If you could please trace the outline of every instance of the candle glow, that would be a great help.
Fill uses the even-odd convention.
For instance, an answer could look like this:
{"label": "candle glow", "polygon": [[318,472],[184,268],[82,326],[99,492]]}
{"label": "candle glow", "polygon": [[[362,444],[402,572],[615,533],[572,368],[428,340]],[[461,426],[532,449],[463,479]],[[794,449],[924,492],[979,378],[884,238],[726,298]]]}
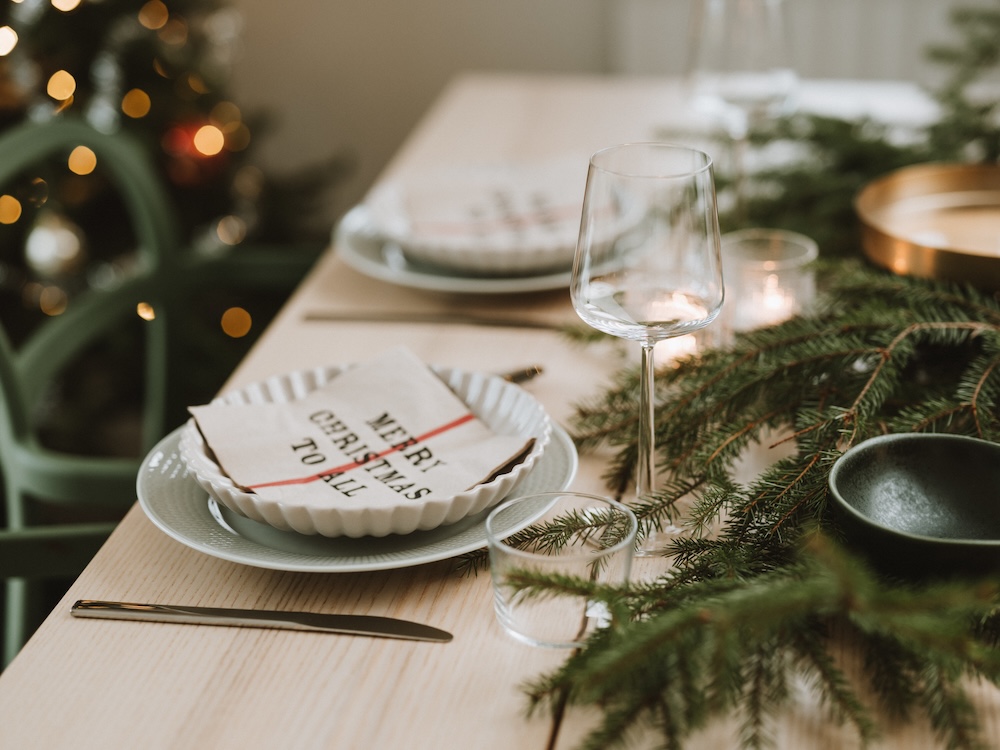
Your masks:
{"label": "candle glow", "polygon": [[670,363],[694,355],[698,353],[698,343],[695,334],[687,334],[682,336],[674,337],[657,342],[654,348],[654,357],[657,362]]}
{"label": "candle glow", "polygon": [[726,261],[727,307],[724,312],[727,330],[733,332],[780,324],[792,318],[809,305],[814,294],[813,276],[809,264],[817,257],[818,249],[810,238],[783,230],[751,229],[731,233],[723,238],[724,257]]}

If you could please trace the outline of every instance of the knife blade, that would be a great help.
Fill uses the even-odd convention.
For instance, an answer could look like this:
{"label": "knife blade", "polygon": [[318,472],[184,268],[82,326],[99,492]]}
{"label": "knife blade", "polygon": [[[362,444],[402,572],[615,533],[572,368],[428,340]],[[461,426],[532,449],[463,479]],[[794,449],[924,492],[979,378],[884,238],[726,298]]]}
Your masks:
{"label": "knife blade", "polygon": [[550,322],[521,318],[510,318],[448,312],[444,313],[412,311],[372,311],[356,312],[329,310],[316,310],[307,312],[302,316],[305,322],[336,322],[438,324],[462,325],[505,328],[503,327],[559,331],[566,326]]}
{"label": "knife blade", "polygon": [[368,615],[322,613],[152,604],[88,600],[79,600],[71,606],[71,614],[75,617],[131,620],[142,620],[174,623],[284,629],[438,642],[449,642],[454,637],[450,633],[424,624],[394,618]]}

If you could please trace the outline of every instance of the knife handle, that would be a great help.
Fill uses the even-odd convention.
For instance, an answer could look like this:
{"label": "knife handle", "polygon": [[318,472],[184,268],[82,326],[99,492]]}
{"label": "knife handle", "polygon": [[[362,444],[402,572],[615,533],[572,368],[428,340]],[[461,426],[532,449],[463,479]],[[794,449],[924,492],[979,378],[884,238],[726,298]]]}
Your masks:
{"label": "knife handle", "polygon": [[294,619],[298,613],[290,613],[199,607],[189,607],[94,600],[79,600],[71,607],[71,614],[77,617],[106,619],[135,620],[196,624],[259,627],[270,626],[304,630],[312,629]]}

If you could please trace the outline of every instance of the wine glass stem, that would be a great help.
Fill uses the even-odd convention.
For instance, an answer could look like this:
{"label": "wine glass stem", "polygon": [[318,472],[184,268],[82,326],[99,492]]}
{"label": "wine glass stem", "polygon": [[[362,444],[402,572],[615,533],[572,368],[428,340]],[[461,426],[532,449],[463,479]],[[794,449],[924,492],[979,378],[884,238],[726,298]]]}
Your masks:
{"label": "wine glass stem", "polygon": [[734,212],[736,220],[741,222],[747,219],[746,170],[746,158],[749,145],[749,140],[745,129],[741,128],[731,141],[732,164],[734,185]]}
{"label": "wine glass stem", "polygon": [[639,412],[638,458],[636,478],[636,493],[638,499],[643,500],[650,498],[654,488],[655,460],[654,413],[654,343],[643,343],[641,357]]}

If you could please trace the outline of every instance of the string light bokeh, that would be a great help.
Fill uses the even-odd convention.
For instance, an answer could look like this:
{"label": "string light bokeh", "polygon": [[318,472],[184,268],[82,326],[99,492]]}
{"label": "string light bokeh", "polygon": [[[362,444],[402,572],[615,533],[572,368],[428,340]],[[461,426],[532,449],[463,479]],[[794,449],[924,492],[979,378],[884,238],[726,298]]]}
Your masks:
{"label": "string light bokeh", "polygon": [[[238,156],[252,146],[251,128],[239,106],[224,94],[238,45],[242,21],[238,13],[220,3],[203,0],[149,0],[140,6],[112,0],[16,0],[0,21],[0,72],[12,96],[4,103],[26,119],[39,121],[58,116],[80,116],[107,133],[128,127],[157,148],[156,159],[178,205],[190,245],[204,252],[232,251],[246,241],[257,223],[256,204],[260,194],[258,179],[240,179]],[[76,215],[89,203],[107,207],[108,182],[93,151],[82,146],[68,154],[64,163],[47,166],[45,173],[24,176],[24,185],[3,186],[0,208],[0,288],[15,292],[22,305],[48,316],[62,313],[74,296],[100,278],[107,284],[127,272],[127,256],[135,249],[122,245],[98,254],[88,225]],[[246,337],[252,325],[250,312],[234,313],[231,305],[219,312],[218,329],[230,337]],[[13,257],[19,244],[25,248],[23,258]],[[130,236],[130,228],[120,227],[120,236]]]}
{"label": "string light bokeh", "polygon": [[[184,253],[210,260],[215,271],[183,288],[182,299],[161,310],[144,301],[131,319],[85,352],[38,406],[39,439],[52,449],[122,455],[135,448],[142,407],[143,360],[137,355],[150,331],[149,321],[167,318],[172,335],[171,360],[191,364],[169,374],[168,410],[177,424],[186,417],[186,406],[211,399],[329,240],[334,214],[330,192],[351,169],[350,158],[336,152],[284,174],[274,165],[267,172],[253,163],[254,147],[266,113],[245,111],[229,92],[233,66],[241,50],[242,15],[221,0],[14,0],[0,4],[0,132],[25,123],[41,123],[57,118],[78,118],[107,134],[126,133],[146,151],[170,199]],[[64,315],[87,293],[121,284],[136,266],[138,238],[121,195],[99,153],[79,144],[0,185],[0,320],[5,335],[15,349],[54,316]]]}

